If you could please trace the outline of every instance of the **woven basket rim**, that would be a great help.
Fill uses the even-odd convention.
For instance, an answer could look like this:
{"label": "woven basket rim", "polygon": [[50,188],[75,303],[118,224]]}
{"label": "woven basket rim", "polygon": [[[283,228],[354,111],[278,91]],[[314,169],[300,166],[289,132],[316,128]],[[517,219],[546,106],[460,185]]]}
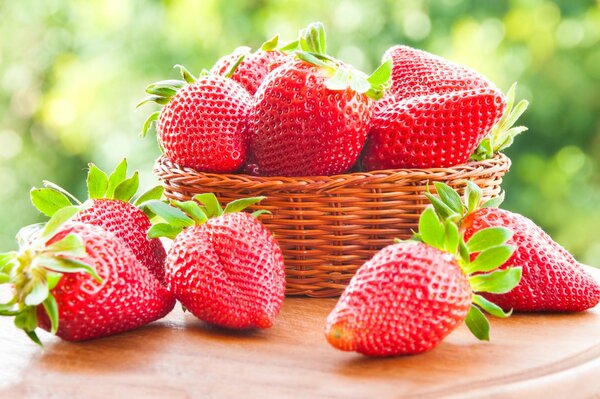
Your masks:
{"label": "woven basket rim", "polygon": [[481,168],[489,168],[491,164],[503,164],[510,163],[510,158],[502,153],[496,153],[493,158],[480,161],[472,161],[450,167],[438,168],[411,168],[379,170],[368,172],[358,172],[339,174],[335,175],[303,176],[288,177],[284,176],[255,176],[244,174],[202,172],[192,168],[181,166],[170,160],[163,154],[157,160],[154,168],[156,172],[162,166],[170,170],[175,169],[191,175],[201,175],[207,178],[237,180],[241,182],[268,183],[276,181],[284,183],[311,184],[328,181],[343,181],[345,185],[352,181],[357,180],[362,183],[366,180],[377,179],[383,178],[388,179],[400,178],[409,176],[413,179],[426,179],[433,175],[447,175],[464,172],[466,170],[475,170]]}

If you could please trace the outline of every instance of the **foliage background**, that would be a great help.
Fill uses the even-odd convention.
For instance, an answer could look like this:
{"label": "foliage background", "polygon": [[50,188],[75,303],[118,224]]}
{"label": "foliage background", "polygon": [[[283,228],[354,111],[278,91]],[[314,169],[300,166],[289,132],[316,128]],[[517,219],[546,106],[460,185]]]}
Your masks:
{"label": "foliage background", "polygon": [[29,188],[49,179],[83,196],[85,167],[91,159],[102,168],[110,168],[126,155],[133,167],[141,169],[144,186],[155,183],[150,169],[160,150],[152,139],[140,140],[136,134],[151,109],[134,109],[147,83],[176,76],[171,66],[179,62],[195,70],[211,66],[218,57],[244,43],[254,48],[278,31],[286,41],[294,38],[298,29],[315,20],[322,20],[328,29],[329,49],[342,59],[370,72],[378,63],[382,53],[392,44],[401,43],[422,48],[478,69],[505,91],[514,80],[519,82],[519,94],[532,104],[522,121],[530,128],[508,152],[514,164],[504,186],[508,193],[505,207],[531,217],[584,262],[600,266],[600,162],[596,154],[600,154],[600,1],[553,1],[533,0],[489,1],[466,0],[404,1],[346,0],[342,1],[212,0],[91,0],[74,2],[66,0],[0,0],[0,227],[0,248],[12,248],[18,227],[41,220],[27,201]]}

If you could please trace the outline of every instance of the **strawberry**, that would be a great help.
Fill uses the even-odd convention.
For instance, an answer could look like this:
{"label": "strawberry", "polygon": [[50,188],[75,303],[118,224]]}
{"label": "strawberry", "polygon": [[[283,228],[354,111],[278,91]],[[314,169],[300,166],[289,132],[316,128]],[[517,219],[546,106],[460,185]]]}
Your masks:
{"label": "strawberry", "polygon": [[372,100],[381,97],[389,79],[390,63],[384,64],[369,77],[349,66],[325,54],[325,37],[322,24],[316,23],[302,31],[293,60],[283,63],[269,74],[257,90],[249,118],[249,131],[250,147],[261,174],[269,176],[330,175],[346,171],[355,163],[363,146],[370,123]]}
{"label": "strawberry", "polygon": [[217,75],[225,75],[237,61],[241,55],[246,55],[230,78],[237,82],[251,94],[254,95],[258,87],[270,71],[271,64],[287,57],[283,52],[276,49],[278,42],[278,36],[276,36],[264,43],[258,51],[251,53],[249,47],[239,47],[231,54],[226,55],[220,58],[211,69],[211,73]]}
{"label": "strawberry", "polygon": [[[147,206],[169,223],[156,224],[149,232],[151,237],[164,236],[175,239],[166,259],[166,282],[184,307],[201,320],[223,327],[235,329],[270,328],[281,308],[285,290],[285,277],[282,253],[274,238],[255,216],[240,211],[251,204],[260,201],[262,197],[232,201],[223,211],[213,193],[194,196],[194,201],[181,202],[173,201],[174,208],[159,201],[149,201]],[[204,211],[197,203],[205,204]]]}
{"label": "strawberry", "polygon": [[600,284],[582,268],[575,258],[530,220],[524,216],[505,210],[497,208],[502,198],[479,206],[482,191],[472,183],[463,205],[460,201],[441,201],[436,204],[436,209],[443,218],[451,218],[459,221],[465,240],[471,240],[484,229],[503,227],[509,229],[515,233],[507,243],[515,247],[515,253],[499,268],[522,267],[523,277],[520,283],[511,291],[502,295],[486,294],[486,298],[493,301],[505,309],[511,308],[523,312],[546,311],[572,312],[581,311],[594,307],[600,302]]}
{"label": "strawberry", "polygon": [[132,251],[112,233],[94,225],[75,222],[63,223],[79,210],[71,206],[58,210],[44,227],[34,226],[22,230],[19,238],[20,250],[0,255],[0,282],[10,284],[13,291],[12,298],[0,305],[0,315],[15,316],[15,325],[24,330],[33,341],[42,345],[35,331],[39,326],[68,341],[79,341],[102,337],[134,329],[163,317],[174,307],[175,299],[145,267],[141,266]]}
{"label": "strawberry", "polygon": [[[520,280],[521,268],[496,269],[510,257],[514,248],[504,243],[513,235],[507,228],[492,228],[483,230],[467,244],[460,238],[457,225],[450,220],[440,220],[430,205],[422,214],[419,221],[419,231],[411,241],[405,241],[385,247],[358,270],[327,319],[325,335],[331,345],[343,351],[353,351],[372,356],[387,356],[415,354],[432,349],[464,321],[476,337],[485,340],[489,339],[489,325],[482,309],[497,317],[506,317],[510,314],[480,295],[484,292],[502,293],[510,291]],[[479,253],[471,259],[471,253]]]}
{"label": "strawberry", "polygon": [[435,94],[445,94],[468,90],[494,88],[494,85],[481,75],[468,68],[427,52],[402,45],[398,45],[390,48],[384,53],[383,60],[392,60],[392,83],[387,94],[401,100],[413,97]]}
{"label": "strawberry", "polygon": [[[511,144],[514,137],[526,129],[512,126],[528,105],[522,100],[513,111],[514,85],[510,90],[507,98],[490,82],[474,71],[428,53],[405,46],[395,46],[388,50],[382,59],[392,61],[392,85],[384,98],[376,105],[368,141],[363,154],[363,166],[367,170],[402,168],[425,168],[448,167],[467,162],[471,156],[475,161],[493,157],[495,153]],[[495,143],[490,143],[490,137],[496,137]]]}
{"label": "strawberry", "polygon": [[137,171],[131,177],[127,178],[127,163],[125,158],[109,176],[95,165],[90,162],[87,180],[88,198],[83,204],[76,198],[65,190],[53,183],[45,182],[46,188],[33,188],[30,194],[33,205],[41,212],[50,217],[61,208],[71,206],[73,201],[82,208],[72,221],[86,223],[100,227],[112,233],[126,244],[141,264],[146,266],[159,281],[164,282],[164,262],[167,254],[159,239],[148,239],[147,233],[151,226],[148,216],[140,209],[145,201],[161,198],[163,190],[160,186],[155,187],[140,195],[134,203],[130,203],[139,186],[139,179]]}
{"label": "strawberry", "polygon": [[150,95],[140,103],[138,107],[147,102],[153,101],[164,106],[161,111],[154,112],[145,122],[141,135],[145,136],[152,123],[156,122],[159,143],[165,154],[171,161],[183,166],[207,172],[224,173],[235,171],[243,165],[247,149],[246,138],[247,118],[252,98],[248,92],[230,77],[244,57],[240,56],[237,62],[225,76],[210,75],[207,71],[203,71],[199,78],[195,77],[184,68],[180,66],[184,80],[166,80],[149,85],[146,90]]}

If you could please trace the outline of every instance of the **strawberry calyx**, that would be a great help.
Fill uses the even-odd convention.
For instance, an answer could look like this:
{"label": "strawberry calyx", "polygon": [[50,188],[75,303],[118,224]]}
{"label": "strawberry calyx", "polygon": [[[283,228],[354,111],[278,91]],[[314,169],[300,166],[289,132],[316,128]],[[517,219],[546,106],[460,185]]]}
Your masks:
{"label": "strawberry calyx", "polygon": [[[99,199],[117,200],[131,203],[143,210],[140,205],[147,201],[160,199],[163,194],[163,186],[154,186],[134,199],[139,187],[139,176],[136,170],[132,176],[127,177],[127,162],[124,158],[109,175],[90,162],[87,178],[88,201]],[[30,192],[30,199],[35,208],[48,217],[52,217],[58,210],[75,205],[81,208],[84,204],[65,189],[49,181],[43,181],[44,188],[32,188]],[[145,212],[149,218],[153,216],[150,212]]]}
{"label": "strawberry calyx", "polygon": [[388,60],[379,66],[369,77],[363,72],[326,54],[326,37],[324,27],[321,22],[313,22],[306,28],[300,31],[298,39],[282,48],[281,50],[295,55],[299,59],[323,69],[328,77],[325,84],[328,89],[337,91],[349,89],[361,94],[365,94],[373,100],[380,100],[391,84],[392,61]]}
{"label": "strawberry calyx", "polygon": [[515,106],[515,96],[517,83],[513,83],[506,95],[507,99],[507,104],[506,109],[501,118],[493,127],[472,155],[470,159],[475,161],[479,161],[493,158],[495,154],[506,148],[510,147],[514,141],[514,138],[528,129],[526,126],[514,126],[519,117],[525,112],[529,104],[527,100],[522,99]]}
{"label": "strawberry calyx", "polygon": [[[461,220],[469,211],[455,191],[445,184],[436,182],[435,186],[438,197],[426,193],[432,204],[428,206],[420,216],[418,228],[412,239],[419,241],[455,256],[458,264],[467,277],[473,293],[471,307],[465,321],[471,332],[480,340],[489,340],[489,322],[483,313],[486,312],[496,317],[504,318],[510,316],[512,311],[504,312],[500,307],[483,297],[480,293],[504,294],[517,286],[521,279],[522,271],[520,267],[499,268],[514,254],[515,248],[507,243],[513,237],[513,231],[503,227],[492,227],[484,229],[475,234],[466,242],[460,228]],[[481,189],[468,186],[467,197],[473,202],[481,198]]]}
{"label": "strawberry calyx", "polygon": [[[212,193],[202,193],[194,196],[192,200],[186,201],[171,200],[168,204],[162,201],[155,200],[147,201],[143,206],[165,221],[154,224],[148,232],[148,238],[166,237],[173,240],[184,229],[191,226],[196,226],[204,224],[208,219],[219,217],[223,215],[242,211],[248,207],[261,201],[267,197],[257,197],[245,198],[232,201],[223,209],[219,203],[217,197]],[[270,212],[265,210],[257,210],[250,215],[257,217],[261,215]]]}
{"label": "strawberry calyx", "polygon": [[57,302],[51,291],[58,283],[64,273],[85,273],[91,275],[97,282],[102,282],[94,267],[81,261],[86,255],[86,247],[80,236],[74,233],[69,233],[57,241],[52,240],[63,225],[75,215],[81,208],[74,206],[68,206],[56,211],[47,223],[28,226],[22,229],[17,236],[18,250],[0,254],[0,284],[9,284],[12,289],[12,297],[5,302],[0,303],[0,316],[13,316],[16,327],[22,329],[32,341],[41,346],[41,342],[35,331],[38,326],[38,308],[42,306],[50,321],[52,335],[57,332],[59,324]]}

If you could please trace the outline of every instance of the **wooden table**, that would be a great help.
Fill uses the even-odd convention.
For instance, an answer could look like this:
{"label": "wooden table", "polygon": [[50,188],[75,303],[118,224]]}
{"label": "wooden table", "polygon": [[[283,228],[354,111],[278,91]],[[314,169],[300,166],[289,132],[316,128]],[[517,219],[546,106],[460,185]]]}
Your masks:
{"label": "wooden table", "polygon": [[502,397],[537,398],[600,398],[600,308],[578,314],[515,315],[508,320],[492,320],[492,342],[480,343],[462,326],[434,350],[418,356],[372,360],[357,354],[340,352],[330,347],[323,337],[324,320],[335,303],[334,299],[288,298],[275,326],[271,330],[242,333],[230,332],[210,327],[178,309],[164,319],[139,330],[90,342],[76,344],[64,342],[46,334],[42,336],[45,346],[43,350],[28,342],[25,335],[15,329],[10,320],[0,320],[0,398],[170,398],[402,398],[498,398]]}

